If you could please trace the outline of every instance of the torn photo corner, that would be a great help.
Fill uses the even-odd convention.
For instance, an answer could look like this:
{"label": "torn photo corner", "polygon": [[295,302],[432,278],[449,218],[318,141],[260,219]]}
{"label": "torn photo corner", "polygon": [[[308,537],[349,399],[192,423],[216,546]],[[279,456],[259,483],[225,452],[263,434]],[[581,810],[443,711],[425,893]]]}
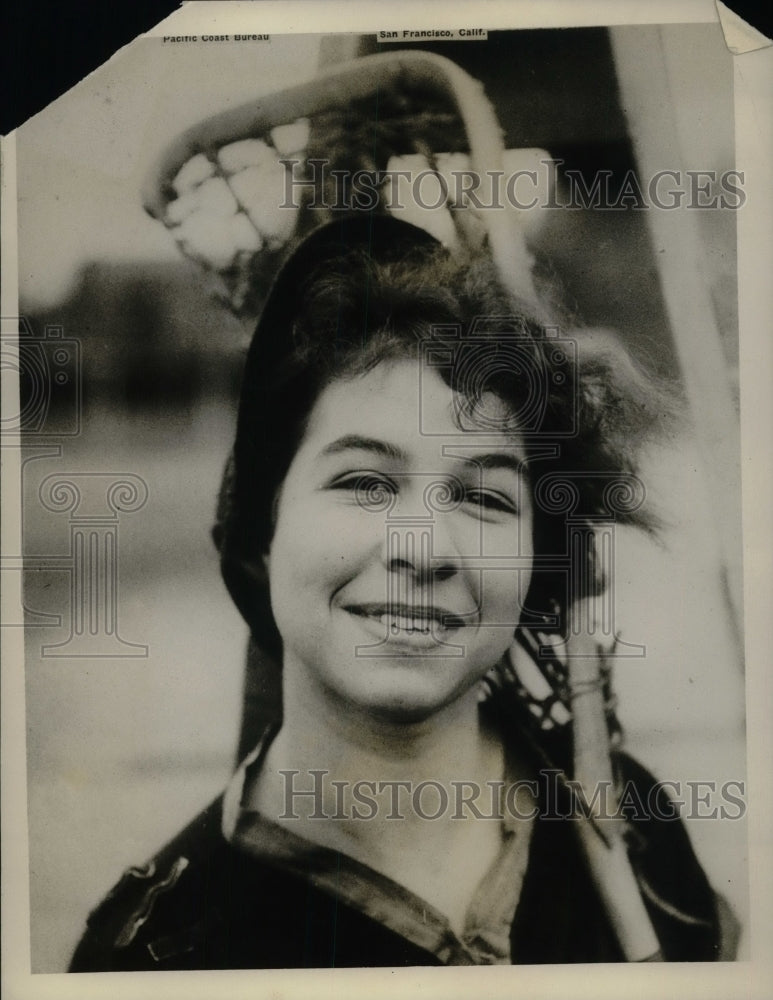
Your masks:
{"label": "torn photo corner", "polygon": [[[773,47],[723,3],[550,2],[528,9],[503,3],[206,2],[185,4],[3,140],[2,303],[3,978],[11,996],[221,996],[382,992],[512,995],[516,974],[532,996],[626,995],[643,974],[690,997],[764,997],[772,967],[760,944],[770,923],[770,794],[760,776],[769,754],[770,542],[770,136]],[[654,957],[656,967],[632,973],[626,964]]]}

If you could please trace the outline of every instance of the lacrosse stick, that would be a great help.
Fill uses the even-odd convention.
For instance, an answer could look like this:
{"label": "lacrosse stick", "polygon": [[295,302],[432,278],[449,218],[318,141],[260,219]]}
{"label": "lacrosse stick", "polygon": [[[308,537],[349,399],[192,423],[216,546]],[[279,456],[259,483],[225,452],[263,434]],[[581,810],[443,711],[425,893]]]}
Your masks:
{"label": "lacrosse stick", "polygon": [[[564,773],[558,777],[577,824],[580,843],[622,951],[628,961],[654,960],[660,956],[659,944],[642,899],[628,858],[624,836],[625,822],[616,812],[614,775],[610,752],[622,743],[622,732],[616,713],[616,700],[612,691],[610,658],[614,653],[618,639],[607,651],[594,637],[596,622],[593,611],[595,597],[575,603],[568,629],[568,640],[562,644],[564,659],[560,658],[548,634],[520,628],[508,655],[486,679],[492,692],[506,687],[526,710],[527,731],[538,748],[569,730],[571,734],[571,782]],[[543,762],[552,769],[555,764],[546,753]]]}
{"label": "lacrosse stick", "polygon": [[592,793],[595,788],[613,789],[613,773],[610,757],[604,698],[604,650],[594,638],[596,619],[593,612],[594,597],[574,604],[570,626],[570,638],[567,644],[567,669],[573,721],[573,777],[583,794],[582,815],[592,817],[594,822],[579,821],[580,840],[612,924],[627,960],[632,961],[650,960],[659,954],[659,944],[646,910],[628,859],[623,833],[624,822],[619,816],[601,816],[598,806],[594,814],[588,811],[588,803],[594,801]]}

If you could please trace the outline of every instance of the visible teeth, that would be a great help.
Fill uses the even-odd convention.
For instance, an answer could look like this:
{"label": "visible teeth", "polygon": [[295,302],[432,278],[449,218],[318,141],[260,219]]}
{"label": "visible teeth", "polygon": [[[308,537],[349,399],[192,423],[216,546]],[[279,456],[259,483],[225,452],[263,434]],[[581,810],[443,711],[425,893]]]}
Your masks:
{"label": "visible teeth", "polygon": [[392,623],[392,631],[395,632],[402,630],[407,631],[412,633],[413,629],[413,620],[402,616],[395,616]]}
{"label": "visible teeth", "polygon": [[381,624],[388,627],[394,633],[401,631],[409,633],[418,632],[424,634],[428,634],[432,631],[436,631],[440,629],[440,623],[435,620],[429,620],[421,618],[409,618],[402,616],[395,616],[383,614],[378,617]]}

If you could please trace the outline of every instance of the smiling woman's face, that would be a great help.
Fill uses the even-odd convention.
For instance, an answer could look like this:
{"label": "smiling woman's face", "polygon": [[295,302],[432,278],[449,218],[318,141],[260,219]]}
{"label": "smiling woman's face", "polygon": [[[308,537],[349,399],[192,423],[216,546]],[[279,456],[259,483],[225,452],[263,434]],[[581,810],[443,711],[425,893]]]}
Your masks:
{"label": "smiling woman's face", "polygon": [[[427,718],[469,692],[509,646],[530,581],[532,558],[532,512],[522,447],[515,432],[462,432],[455,416],[453,391],[433,372],[421,371],[418,361],[383,362],[364,376],[333,382],[321,394],[310,415],[305,434],[280,491],[274,535],[267,560],[273,613],[283,642],[285,668],[323,697],[341,705],[352,705],[381,718],[399,720]],[[485,399],[487,416],[500,405],[505,427],[508,422],[505,405]]]}

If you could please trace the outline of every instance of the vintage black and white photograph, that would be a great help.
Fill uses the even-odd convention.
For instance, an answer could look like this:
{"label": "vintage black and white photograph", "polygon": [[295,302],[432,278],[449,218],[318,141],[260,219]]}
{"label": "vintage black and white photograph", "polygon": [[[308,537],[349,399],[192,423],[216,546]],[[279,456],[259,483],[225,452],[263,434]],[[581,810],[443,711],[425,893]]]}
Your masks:
{"label": "vintage black and white photograph", "polygon": [[[690,963],[706,989],[755,956],[751,916],[747,685],[764,660],[748,654],[744,591],[757,567],[742,512],[743,316],[741,221],[761,196],[737,139],[745,118],[738,61],[771,53],[764,38],[727,11],[692,7],[658,21],[638,15],[534,22],[486,5],[365,8],[349,22],[287,2],[241,18],[199,16],[188,5],[18,128],[13,137],[19,306],[3,305],[3,365],[18,381],[18,404],[3,411],[3,444],[20,500],[19,538],[3,536],[4,631],[20,652],[12,673],[20,794],[26,903],[16,933],[29,939],[29,974],[68,974],[66,990],[107,981],[91,974],[250,972],[258,996],[267,971],[532,966],[532,977],[571,966]],[[499,969],[497,985],[509,997],[521,973]]]}

